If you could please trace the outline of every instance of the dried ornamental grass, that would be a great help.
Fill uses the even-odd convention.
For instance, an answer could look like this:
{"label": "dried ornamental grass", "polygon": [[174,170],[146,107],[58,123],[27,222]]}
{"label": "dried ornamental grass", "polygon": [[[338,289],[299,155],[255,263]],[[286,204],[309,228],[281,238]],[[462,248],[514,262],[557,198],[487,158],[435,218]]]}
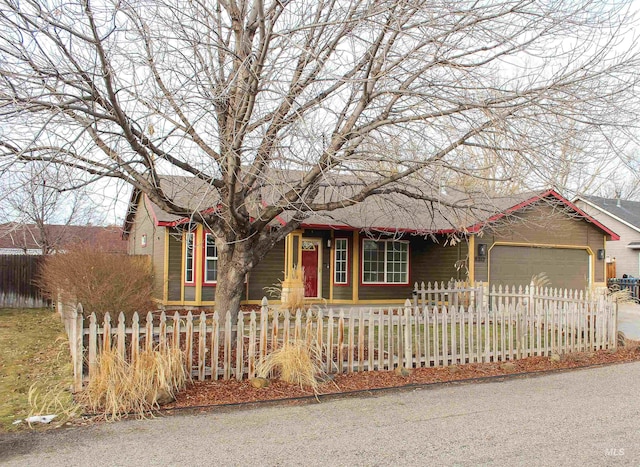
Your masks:
{"label": "dried ornamental grass", "polygon": [[302,388],[309,387],[316,393],[319,385],[317,376],[324,374],[322,365],[321,352],[317,344],[312,343],[302,339],[298,339],[291,342],[284,342],[282,346],[270,353],[258,362],[257,367],[257,371],[258,377],[267,377],[271,374],[288,383],[298,385]]}
{"label": "dried ornamental grass", "polygon": [[294,267],[292,270],[292,274],[290,279],[292,284],[287,295],[283,305],[284,308],[290,310],[293,314],[298,310],[305,310],[305,299],[304,292],[305,294],[304,277],[304,267]]}
{"label": "dried ornamental grass", "polygon": [[536,287],[540,289],[547,287],[552,283],[545,272],[540,273],[532,276],[531,281],[531,285],[532,283],[534,287]]}
{"label": "dried ornamental grass", "polygon": [[627,303],[636,303],[639,301],[635,298],[634,298],[629,288],[620,289],[619,286],[615,289],[609,293],[609,298],[615,303],[620,303],[618,304]]}
{"label": "dried ornamental grass", "polygon": [[299,267],[297,266],[292,269],[291,274],[287,282],[290,284],[285,293],[283,293],[283,287],[284,283],[280,280],[277,284],[268,287],[264,287],[265,292],[271,297],[276,299],[281,300],[281,308],[290,311],[293,315],[298,311],[305,311],[306,309],[304,290],[304,267]]}
{"label": "dried ornamental grass", "polygon": [[59,383],[51,387],[43,387],[39,383],[34,383],[30,388],[28,394],[28,401],[30,409],[28,418],[39,416],[55,415],[58,422],[63,422],[76,417],[82,413],[81,406],[74,402],[73,397],[67,384]]}
{"label": "dried ornamental grass", "polygon": [[182,353],[179,349],[170,348],[162,350],[143,350],[132,363],[127,362],[114,348],[102,353],[97,362],[95,370],[87,387],[80,398],[86,407],[94,413],[102,415],[106,420],[116,420],[127,414],[134,414],[141,419],[153,409],[158,407],[157,398],[163,392],[172,397],[185,386],[187,375],[184,368],[184,358]]}

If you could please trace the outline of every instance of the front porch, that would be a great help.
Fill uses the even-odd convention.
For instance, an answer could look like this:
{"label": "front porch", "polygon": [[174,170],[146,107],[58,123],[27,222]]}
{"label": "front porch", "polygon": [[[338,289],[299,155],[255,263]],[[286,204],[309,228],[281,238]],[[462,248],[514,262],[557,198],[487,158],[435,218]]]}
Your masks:
{"label": "front porch", "polygon": [[415,281],[427,279],[447,283],[451,280],[468,280],[471,274],[469,253],[473,247],[473,237],[466,238],[452,246],[445,235],[425,237],[407,234],[383,235],[366,235],[356,230],[305,229],[291,233],[285,240],[285,274],[282,286],[284,303],[292,293],[304,288],[304,303],[329,305],[338,309],[341,305],[358,306],[399,306],[412,297]]}

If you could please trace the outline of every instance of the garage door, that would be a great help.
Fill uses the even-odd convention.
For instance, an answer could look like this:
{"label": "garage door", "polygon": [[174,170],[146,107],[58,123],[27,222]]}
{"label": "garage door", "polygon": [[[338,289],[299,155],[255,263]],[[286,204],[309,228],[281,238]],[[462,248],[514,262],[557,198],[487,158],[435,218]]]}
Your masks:
{"label": "garage door", "polygon": [[545,273],[549,279],[551,287],[574,289],[583,289],[588,286],[589,270],[589,256],[586,250],[574,249],[528,247],[510,246],[494,246],[490,251],[489,257],[490,265],[490,284],[496,286],[503,285],[516,286],[529,284],[533,275]]}

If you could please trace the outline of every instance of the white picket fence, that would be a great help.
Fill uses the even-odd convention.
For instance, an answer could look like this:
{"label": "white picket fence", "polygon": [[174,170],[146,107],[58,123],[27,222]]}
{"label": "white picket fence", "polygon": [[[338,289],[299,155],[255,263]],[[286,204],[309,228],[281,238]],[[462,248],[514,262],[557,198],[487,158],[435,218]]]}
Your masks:
{"label": "white picket fence", "polygon": [[80,304],[66,314],[74,365],[75,389],[80,391],[83,383],[90,379],[103,348],[114,348],[128,359],[135,358],[140,350],[176,346],[184,351],[186,366],[195,380],[255,377],[257,362],[284,342],[303,338],[318,345],[327,372],[336,373],[392,369],[399,366],[411,368],[513,360],[531,356],[611,348],[616,346],[617,311],[614,304],[607,300],[579,303],[561,301],[535,302],[533,306],[517,303],[491,310],[486,307],[413,307],[409,300],[400,309],[341,310],[289,313],[270,308],[265,297],[260,311],[240,314],[237,325],[232,325],[228,315],[224,321],[218,313],[158,315],[148,313],[143,322],[137,314],[127,323],[122,312],[114,324],[107,313],[102,323],[98,323],[93,313],[88,320],[83,319]]}
{"label": "white picket fence", "polygon": [[428,282],[414,283],[413,298],[413,307],[439,307],[444,306],[449,307],[453,306],[457,308],[461,306],[466,308],[471,306],[475,307],[479,306],[488,305],[485,301],[487,296],[484,283],[479,282],[475,284],[471,284],[465,281],[457,281],[453,279],[446,283],[443,282]]}
{"label": "white picket fence", "polygon": [[444,307],[452,307],[487,306],[492,310],[519,304],[526,308],[534,305],[538,307],[546,307],[555,302],[574,304],[581,306],[606,298],[603,291],[588,293],[583,290],[574,290],[545,287],[538,287],[533,282],[527,286],[492,286],[491,291],[486,283],[480,282],[473,284],[463,281],[452,280],[446,283],[442,282],[415,283],[413,293],[413,306]]}

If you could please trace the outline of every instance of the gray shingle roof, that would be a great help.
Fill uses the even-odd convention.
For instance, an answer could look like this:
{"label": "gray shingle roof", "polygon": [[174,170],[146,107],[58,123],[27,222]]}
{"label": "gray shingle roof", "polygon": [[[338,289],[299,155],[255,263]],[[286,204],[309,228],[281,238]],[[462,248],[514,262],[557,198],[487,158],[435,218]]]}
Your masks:
{"label": "gray shingle roof", "polygon": [[611,198],[605,198],[594,196],[582,196],[581,198],[629,224],[640,230],[640,202],[634,201]]}
{"label": "gray shingle roof", "polygon": [[[486,224],[496,215],[546,192],[545,191],[520,193],[508,196],[490,196],[483,192],[469,192],[450,187],[445,192],[424,183],[409,183],[404,180],[398,187],[405,191],[411,191],[434,200],[417,199],[396,191],[371,196],[359,203],[334,210],[310,213],[303,221],[303,227],[327,226],[377,231],[407,231],[421,234],[462,231],[472,227]],[[168,196],[174,199],[177,204],[185,206],[194,211],[202,211],[216,206],[219,201],[217,191],[196,177],[164,176],[161,180],[161,186]],[[272,173],[267,183],[246,200],[250,214],[257,215],[258,211],[256,192],[266,204],[274,202],[282,192],[288,191],[301,175],[294,171]],[[350,175],[341,177],[338,181],[326,178],[321,186],[314,202],[321,202],[345,200],[365,186],[366,180]],[[147,199],[147,203],[159,223],[181,222],[186,219],[165,212]],[[292,218],[294,211],[285,211],[279,217],[279,222],[286,222]],[[550,202],[558,203],[558,199],[551,197]]]}

